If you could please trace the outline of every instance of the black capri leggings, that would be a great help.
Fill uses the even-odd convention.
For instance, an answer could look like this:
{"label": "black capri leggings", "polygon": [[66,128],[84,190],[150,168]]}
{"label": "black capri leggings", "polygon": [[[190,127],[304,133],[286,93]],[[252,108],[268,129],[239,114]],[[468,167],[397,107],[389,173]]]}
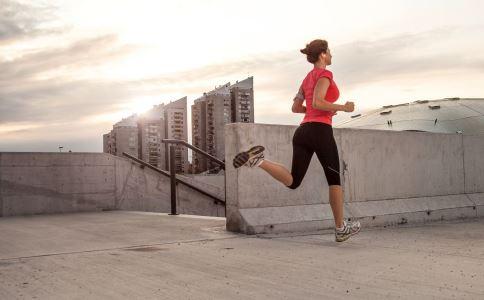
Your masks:
{"label": "black capri leggings", "polygon": [[292,142],[293,144],[292,174],[293,182],[288,188],[293,189],[299,187],[307,171],[314,152],[315,152],[324,170],[328,185],[340,185],[340,174],[338,149],[333,134],[332,126],[321,122],[308,122],[300,125],[295,131]]}

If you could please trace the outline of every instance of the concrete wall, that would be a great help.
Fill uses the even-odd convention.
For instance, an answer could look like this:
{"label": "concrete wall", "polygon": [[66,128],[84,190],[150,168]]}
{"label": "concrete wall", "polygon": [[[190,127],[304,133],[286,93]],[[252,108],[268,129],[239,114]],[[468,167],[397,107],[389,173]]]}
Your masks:
{"label": "concrete wall", "polygon": [[[106,153],[39,153],[17,152],[0,152],[0,216],[10,216],[30,214],[56,213],[118,209],[125,210],[135,210],[157,212],[170,212],[170,182],[168,178],[148,168],[141,168],[139,164],[133,162],[127,158],[114,156]],[[225,207],[216,203],[211,199],[183,185],[179,184],[177,189],[178,213],[214,216],[225,216]]]}
{"label": "concrete wall", "polygon": [[182,175],[178,174],[177,177],[189,183],[201,188],[203,190],[208,192],[213,195],[218,197],[220,199],[225,199],[225,182],[224,180],[225,176],[216,174],[212,175],[198,175],[186,174]]}
{"label": "concrete wall", "polygon": [[[339,149],[341,176],[345,202],[345,218],[359,218],[365,226],[385,225],[480,216],[484,215],[484,159],[481,153],[484,149],[484,136],[468,136],[456,134],[445,134],[410,132],[395,132],[372,130],[334,129],[334,135]],[[314,155],[307,173],[300,187],[296,190],[291,190],[275,180],[259,168],[250,169],[245,167],[235,170],[231,164],[227,163],[227,226],[229,230],[250,233],[314,230],[334,227],[334,222],[329,203],[328,186],[320,163]],[[292,159],[292,137],[297,126],[237,123],[226,125],[226,161],[231,162],[235,154],[257,144],[265,145],[265,159],[282,163],[290,170]]]}
{"label": "concrete wall", "polygon": [[224,179],[225,177],[223,170],[220,173],[216,174],[199,175],[197,174],[184,174],[185,177],[189,177],[199,182],[201,182],[214,186],[224,189],[225,183]]}

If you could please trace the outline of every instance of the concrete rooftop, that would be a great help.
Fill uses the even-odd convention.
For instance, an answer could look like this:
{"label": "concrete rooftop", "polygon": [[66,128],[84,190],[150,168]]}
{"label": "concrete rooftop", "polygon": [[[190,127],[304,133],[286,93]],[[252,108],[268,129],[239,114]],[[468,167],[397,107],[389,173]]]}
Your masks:
{"label": "concrete rooftop", "polygon": [[265,299],[484,299],[484,219],[434,223],[423,225],[365,229],[357,236],[344,243],[335,243],[331,230],[310,233],[248,236],[225,232],[225,218],[185,216],[170,216],[159,213],[112,211],[107,212],[43,215],[0,218],[0,299]]}

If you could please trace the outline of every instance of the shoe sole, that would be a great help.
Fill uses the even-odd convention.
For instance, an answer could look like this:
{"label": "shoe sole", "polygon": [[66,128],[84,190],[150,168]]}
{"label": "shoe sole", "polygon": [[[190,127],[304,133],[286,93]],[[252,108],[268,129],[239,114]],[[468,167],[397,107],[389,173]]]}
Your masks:
{"label": "shoe sole", "polygon": [[255,146],[246,151],[242,152],[236,155],[234,159],[233,160],[233,165],[236,169],[246,164],[250,159],[256,155],[257,155],[264,151],[266,149],[262,146]]}

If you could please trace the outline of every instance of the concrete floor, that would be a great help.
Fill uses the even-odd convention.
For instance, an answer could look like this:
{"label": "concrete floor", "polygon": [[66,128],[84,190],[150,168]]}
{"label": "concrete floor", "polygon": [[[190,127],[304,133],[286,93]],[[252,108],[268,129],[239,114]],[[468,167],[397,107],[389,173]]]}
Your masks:
{"label": "concrete floor", "polygon": [[224,232],[225,219],[182,216],[169,216],[165,214],[114,211],[98,213],[87,213],[0,218],[0,299],[323,299],[484,299],[484,219],[390,228],[366,229],[345,243],[335,243],[332,232],[309,233],[302,235],[280,235],[246,236]]}

